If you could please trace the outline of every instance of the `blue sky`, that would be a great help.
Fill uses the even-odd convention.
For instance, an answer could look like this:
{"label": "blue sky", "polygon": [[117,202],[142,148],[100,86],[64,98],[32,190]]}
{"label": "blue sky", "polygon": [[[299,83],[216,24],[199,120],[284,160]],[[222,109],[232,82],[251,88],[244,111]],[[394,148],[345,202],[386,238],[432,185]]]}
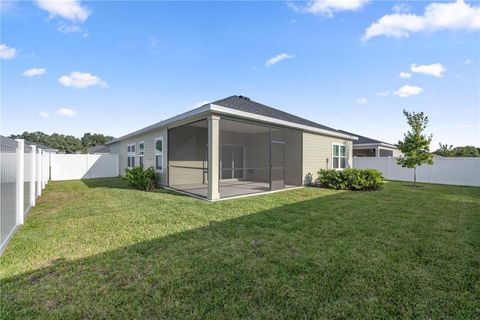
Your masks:
{"label": "blue sky", "polygon": [[433,149],[439,142],[457,145],[480,145],[480,11],[478,2],[409,2],[352,0],[348,1],[326,0],[311,2],[119,2],[103,1],[31,2],[2,0],[1,17],[1,131],[3,135],[32,131],[55,132],[79,136],[88,131],[119,136],[186,111],[205,101],[212,101],[235,94],[241,94],[263,103],[332,127],[354,132],[389,142],[397,142],[407,128],[401,110],[425,111],[430,119],[429,132],[434,134]]}

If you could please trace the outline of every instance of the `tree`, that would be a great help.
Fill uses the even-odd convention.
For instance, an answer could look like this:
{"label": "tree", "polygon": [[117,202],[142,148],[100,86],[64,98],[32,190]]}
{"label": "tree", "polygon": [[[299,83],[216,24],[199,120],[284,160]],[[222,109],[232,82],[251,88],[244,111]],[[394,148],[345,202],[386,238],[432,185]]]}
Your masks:
{"label": "tree", "polygon": [[475,146],[466,146],[462,147],[457,147],[453,149],[454,156],[457,157],[480,157],[480,154],[479,149],[474,147]]}
{"label": "tree", "polygon": [[89,132],[85,133],[81,139],[81,142],[83,146],[87,148],[98,145],[103,145],[107,142],[114,139],[110,136],[106,136],[102,134],[95,134],[97,133],[92,134]]}
{"label": "tree", "polygon": [[403,141],[398,141],[397,148],[404,154],[396,162],[403,167],[404,167],[413,169],[414,179],[414,186],[416,186],[416,169],[423,164],[433,164],[433,156],[430,152],[429,147],[432,139],[432,135],[427,136],[423,133],[428,124],[428,118],[423,112],[417,113],[403,110],[403,113],[407,119],[407,122],[411,129],[405,133]]}
{"label": "tree", "polygon": [[51,136],[42,132],[25,132],[19,135],[12,135],[9,137],[24,139],[29,142],[42,144],[51,148],[67,153],[86,152],[88,147],[94,146],[100,144],[104,144],[114,138],[101,134],[95,134],[85,133],[81,140],[73,136],[54,133]]}
{"label": "tree", "polygon": [[453,157],[454,155],[453,149],[453,145],[450,145],[439,143],[439,147],[441,147],[435,151],[434,154],[444,157]]}
{"label": "tree", "polygon": [[435,151],[434,154],[444,157],[480,157],[480,149],[473,146],[461,146],[453,148],[452,144],[449,146],[440,144],[440,148]]}

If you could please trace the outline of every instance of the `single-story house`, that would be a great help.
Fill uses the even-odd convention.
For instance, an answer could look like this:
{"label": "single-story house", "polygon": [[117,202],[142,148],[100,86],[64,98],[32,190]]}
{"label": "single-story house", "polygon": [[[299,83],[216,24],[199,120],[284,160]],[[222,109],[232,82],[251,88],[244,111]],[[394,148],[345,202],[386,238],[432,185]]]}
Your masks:
{"label": "single-story house", "polygon": [[401,153],[395,145],[357,134],[354,134],[340,129],[341,132],[358,137],[358,139],[353,142],[353,157],[397,157],[401,155]]}
{"label": "single-story house", "polygon": [[110,153],[119,154],[120,167],[123,175],[125,168],[130,168],[135,166],[154,167],[160,176],[160,181],[163,186],[211,200],[298,187],[316,178],[319,169],[326,168],[342,169],[352,166],[352,149],[355,136],[253,101],[243,96],[231,96],[202,106],[113,140],[107,143]]}

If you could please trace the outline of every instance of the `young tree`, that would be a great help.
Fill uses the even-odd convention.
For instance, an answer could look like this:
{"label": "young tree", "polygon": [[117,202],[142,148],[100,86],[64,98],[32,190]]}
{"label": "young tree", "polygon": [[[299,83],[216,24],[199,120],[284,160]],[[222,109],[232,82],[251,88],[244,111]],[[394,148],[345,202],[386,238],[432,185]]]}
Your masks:
{"label": "young tree", "polygon": [[432,139],[432,135],[427,136],[423,133],[428,124],[428,117],[422,112],[418,113],[414,112],[409,112],[403,109],[403,113],[407,119],[408,125],[410,126],[410,130],[404,134],[404,140],[398,142],[397,147],[403,154],[396,162],[403,167],[412,168],[414,171],[414,184],[416,187],[416,171],[417,167],[423,164],[433,164],[433,156],[430,152],[429,147]]}

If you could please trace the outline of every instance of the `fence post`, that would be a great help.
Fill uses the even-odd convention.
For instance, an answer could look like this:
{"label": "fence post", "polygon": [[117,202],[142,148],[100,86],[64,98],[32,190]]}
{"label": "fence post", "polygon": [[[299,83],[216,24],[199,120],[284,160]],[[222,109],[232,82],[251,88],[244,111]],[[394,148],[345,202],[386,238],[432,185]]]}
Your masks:
{"label": "fence post", "polygon": [[40,196],[42,191],[42,187],[41,183],[42,179],[42,150],[40,147],[38,150],[38,157],[37,162],[38,166],[37,175],[37,196]]}
{"label": "fence post", "polygon": [[24,209],[23,211],[24,205],[24,139],[16,139],[17,143],[18,143],[16,153],[17,159],[16,182],[16,224],[19,225],[23,224],[24,218]]}
{"label": "fence post", "polygon": [[30,205],[31,207],[35,206],[35,201],[36,197],[35,196],[36,192],[35,188],[36,174],[36,147],[35,145],[31,145],[32,150],[31,151],[31,171],[30,190]]}
{"label": "fence post", "polygon": [[48,184],[50,177],[50,162],[51,154],[49,151],[46,155],[46,184]]}
{"label": "fence post", "polygon": [[45,187],[45,152],[46,151],[42,150],[42,159],[41,176],[41,184],[42,192]]}

